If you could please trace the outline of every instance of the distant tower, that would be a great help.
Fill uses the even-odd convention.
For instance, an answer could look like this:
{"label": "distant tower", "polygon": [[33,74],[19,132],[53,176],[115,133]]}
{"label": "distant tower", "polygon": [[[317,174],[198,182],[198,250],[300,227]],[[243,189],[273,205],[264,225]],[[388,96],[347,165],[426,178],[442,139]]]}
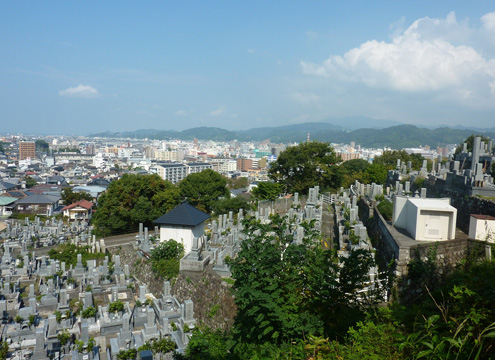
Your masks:
{"label": "distant tower", "polygon": [[307,142],[310,142],[310,134],[308,131],[307,138]]}

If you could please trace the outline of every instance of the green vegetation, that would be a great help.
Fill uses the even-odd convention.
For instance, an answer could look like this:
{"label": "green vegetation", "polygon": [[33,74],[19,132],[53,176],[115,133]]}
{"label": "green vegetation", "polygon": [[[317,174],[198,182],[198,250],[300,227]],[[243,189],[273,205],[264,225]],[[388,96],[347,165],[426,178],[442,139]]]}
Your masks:
{"label": "green vegetation", "polygon": [[82,260],[83,265],[86,266],[87,260],[102,260],[106,255],[102,253],[90,253],[90,246],[85,246],[81,247],[73,244],[61,244],[55,249],[51,249],[48,254],[51,259],[58,260],[65,263],[68,268],[71,264],[74,268],[77,263],[77,254],[81,254]]}
{"label": "green vegetation", "polygon": [[64,204],[69,205],[84,199],[85,200],[89,201],[93,201],[93,200],[92,196],[88,193],[84,192],[74,192],[72,188],[70,187],[66,187],[62,189],[61,194],[62,200]]}
{"label": "green vegetation", "polygon": [[83,310],[81,314],[82,318],[86,318],[85,319],[89,318],[93,318],[95,317],[97,313],[97,309],[94,307],[89,307],[84,310]]}
{"label": "green vegetation", "polygon": [[296,146],[290,147],[281,153],[275,162],[271,164],[269,171],[270,178],[283,185],[286,192],[291,193],[298,192],[301,194],[306,194],[309,188],[319,185],[322,190],[338,188],[342,181],[342,175],[338,164],[341,160],[336,155],[332,147],[327,143],[313,141],[302,143]]}
{"label": "green vegetation", "polygon": [[69,331],[65,330],[60,332],[57,334],[57,339],[59,340],[60,344],[62,347],[64,346],[71,341],[72,337],[68,332]]}
{"label": "green vegetation", "polygon": [[22,316],[18,315],[17,315],[14,320],[15,322],[20,324],[21,323],[25,320],[24,319]]}
{"label": "green vegetation", "polygon": [[125,174],[122,178],[111,183],[105,193],[101,195],[96,211],[93,217],[93,222],[99,235],[106,236],[112,234],[121,233],[135,230],[140,222],[144,223],[144,226],[152,227],[152,221],[174,208],[179,202],[179,189],[168,181],[163,180],[157,175],[147,175]]}
{"label": "green vegetation", "polygon": [[384,151],[382,155],[374,159],[374,164],[378,164],[383,165],[386,169],[391,170],[396,168],[397,164],[397,160],[401,160],[402,163],[411,161],[411,166],[413,170],[420,170],[424,159],[421,155],[417,154],[409,154],[403,150],[398,151],[394,150],[392,151]]}
{"label": "green vegetation", "polygon": [[490,140],[488,137],[480,135],[471,134],[471,135],[467,137],[464,141],[459,142],[460,145],[456,148],[455,154],[461,153],[463,149],[463,144],[467,142],[467,149],[468,153],[473,151],[474,139],[476,137],[481,137],[481,141],[483,141],[486,145]]}
{"label": "green vegetation", "polygon": [[[0,344],[0,360],[6,360],[9,352],[9,346],[7,342],[8,341],[2,341]],[[0,145],[1,147],[1,143]]]}
{"label": "green vegetation", "polygon": [[380,213],[384,218],[384,219],[389,221],[392,220],[393,212],[393,205],[390,201],[386,200],[382,200],[377,206],[377,208]]}
{"label": "green vegetation", "polygon": [[194,173],[189,175],[181,181],[179,185],[181,197],[186,199],[192,205],[203,211],[211,212],[213,206],[216,201],[221,198],[231,196],[226,186],[227,182],[225,178],[218,173],[210,169],[206,169],[198,173]]}
{"label": "green vegetation", "polygon": [[238,178],[226,178],[228,188],[231,189],[236,189],[245,188],[249,185],[248,178],[244,177],[240,177]]}
{"label": "green vegetation", "polygon": [[345,162],[341,165],[342,171],[344,175],[342,187],[343,186],[347,188],[351,185],[357,180],[362,183],[367,184],[373,183],[380,184],[385,184],[388,176],[388,172],[386,167],[382,164],[376,163],[370,164],[365,160],[360,159],[356,159]]}
{"label": "green vegetation", "polygon": [[26,187],[29,188],[31,188],[37,185],[36,179],[35,181],[32,177],[28,176],[26,176],[24,179],[26,183]]}
{"label": "green vegetation", "polygon": [[121,350],[117,355],[117,360],[135,360],[137,357],[137,350],[132,348],[128,350]]}
{"label": "green vegetation", "polygon": [[257,200],[270,200],[272,201],[278,198],[278,196],[282,193],[283,189],[283,185],[279,183],[265,182],[260,182],[257,187],[254,187],[251,192]]}
{"label": "green vegetation", "polygon": [[49,144],[44,140],[37,140],[36,139],[35,144],[36,151],[45,152],[45,153],[49,151]]}
{"label": "green vegetation", "polygon": [[117,301],[109,303],[108,308],[108,312],[112,313],[123,312],[124,310],[124,304],[119,300],[117,300]]}
{"label": "green vegetation", "polygon": [[184,255],[184,246],[176,241],[171,239],[162,243],[154,249],[152,250],[151,254],[152,270],[159,276],[168,279],[174,278],[179,274],[180,260]]}
{"label": "green vegetation", "polygon": [[251,208],[251,207],[247,200],[237,196],[233,197],[220,199],[213,203],[212,207],[212,211],[216,214],[226,214],[230,211],[237,213],[242,208],[245,212]]}
{"label": "green vegetation", "polygon": [[161,338],[151,342],[147,342],[138,349],[138,351],[148,350],[152,350],[153,354],[156,355],[161,354],[165,354],[169,352],[174,350],[176,347],[175,343],[173,340],[166,338]]}

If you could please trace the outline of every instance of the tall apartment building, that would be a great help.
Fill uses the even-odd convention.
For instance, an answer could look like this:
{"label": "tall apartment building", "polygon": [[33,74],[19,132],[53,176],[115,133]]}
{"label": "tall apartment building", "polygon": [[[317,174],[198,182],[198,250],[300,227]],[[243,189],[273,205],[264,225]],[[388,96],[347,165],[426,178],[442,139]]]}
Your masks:
{"label": "tall apartment building", "polygon": [[19,160],[24,160],[28,158],[35,158],[36,155],[35,150],[35,142],[20,142],[19,145]]}
{"label": "tall apartment building", "polygon": [[157,163],[150,168],[150,172],[158,174],[162,179],[167,180],[173,183],[178,183],[187,176],[187,172],[188,168],[186,165],[178,163]]}
{"label": "tall apartment building", "polygon": [[252,159],[246,158],[238,158],[237,161],[237,169],[241,171],[248,171],[252,169]]}
{"label": "tall apartment building", "polygon": [[204,170],[213,168],[212,164],[208,163],[201,163],[195,162],[197,163],[188,163],[187,166],[188,170],[188,174],[198,173]]}

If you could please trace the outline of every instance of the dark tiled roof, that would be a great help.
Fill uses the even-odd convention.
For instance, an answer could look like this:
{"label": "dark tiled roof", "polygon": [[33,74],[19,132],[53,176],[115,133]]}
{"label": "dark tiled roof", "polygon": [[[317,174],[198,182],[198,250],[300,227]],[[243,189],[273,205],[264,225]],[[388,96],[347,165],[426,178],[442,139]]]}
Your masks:
{"label": "dark tiled roof", "polygon": [[52,204],[60,200],[60,197],[53,196],[49,195],[44,195],[36,194],[18,200],[18,204]]}
{"label": "dark tiled roof", "polygon": [[164,225],[176,225],[189,226],[193,227],[201,223],[210,218],[210,215],[194,207],[187,203],[182,203],[159,218],[154,221],[155,224]]}

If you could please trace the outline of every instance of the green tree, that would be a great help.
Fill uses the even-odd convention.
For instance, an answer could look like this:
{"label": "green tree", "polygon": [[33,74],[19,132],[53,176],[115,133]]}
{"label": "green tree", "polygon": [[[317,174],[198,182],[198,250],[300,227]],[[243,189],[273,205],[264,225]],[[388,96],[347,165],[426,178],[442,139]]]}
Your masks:
{"label": "green tree", "polygon": [[392,220],[393,212],[393,205],[390,201],[386,200],[382,200],[377,206],[377,208],[381,215],[387,220]]}
{"label": "green tree", "polygon": [[36,320],[36,316],[34,315],[29,315],[28,319],[29,327],[30,327],[35,324]]}
{"label": "green tree", "polygon": [[252,193],[256,199],[261,200],[276,200],[283,190],[283,185],[278,183],[268,182],[260,182],[257,187],[252,188]]}
{"label": "green tree", "polygon": [[[286,231],[291,225],[288,220],[277,215],[272,217],[270,224],[262,224],[252,219],[245,219],[244,230],[246,237],[236,258],[230,260],[232,276],[235,280],[233,287],[237,312],[234,327],[234,336],[237,343],[249,343],[260,344],[268,342],[277,344],[299,338],[304,334],[330,334],[334,336],[341,328],[336,329],[335,323],[349,325],[362,311],[363,301],[358,301],[357,290],[363,289],[368,278],[368,270],[374,264],[373,258],[369,252],[361,250],[351,252],[347,258],[338,258],[333,251],[323,249],[320,236],[309,224],[305,224],[305,236],[300,244],[294,244],[293,237]],[[372,302],[380,299],[371,297]]]}
{"label": "green tree", "polygon": [[68,332],[69,331],[65,330],[60,332],[57,334],[57,339],[59,340],[60,344],[62,347],[64,346],[71,341],[72,337]]}
{"label": "green tree", "polygon": [[238,196],[233,197],[220,199],[213,203],[212,207],[212,211],[216,214],[225,214],[232,210],[236,214],[241,208],[245,211],[249,210],[251,207],[247,200]]}
{"label": "green tree", "polygon": [[468,153],[473,151],[474,139],[476,137],[481,137],[481,141],[483,141],[486,145],[490,140],[489,138],[485,136],[472,134],[463,141],[460,144],[456,149],[455,154],[461,153],[463,149],[463,144],[466,143],[467,145],[467,149]]}
{"label": "green tree", "polygon": [[198,173],[190,174],[179,183],[181,197],[186,199],[192,205],[202,210],[210,212],[215,201],[222,197],[229,197],[230,194],[226,186],[227,182],[225,178],[218,173],[210,169],[206,169]]}
{"label": "green tree", "polygon": [[151,227],[154,220],[175,207],[179,202],[179,189],[174,185],[169,182],[162,179],[157,175],[148,175],[124,174],[121,179],[112,182],[105,193],[100,196],[97,209],[93,217],[93,222],[99,234],[105,236],[114,233],[119,233],[135,230],[139,222],[143,222],[145,226]]}
{"label": "green tree", "polygon": [[9,346],[7,342],[5,340],[0,343],[0,360],[6,360],[9,352]]}
{"label": "green tree", "polygon": [[81,314],[82,318],[86,318],[85,319],[89,318],[93,318],[95,317],[97,313],[97,309],[94,307],[89,307],[84,310],[83,310]]}
{"label": "green tree", "polygon": [[411,161],[411,165],[413,170],[418,170],[422,167],[422,163],[424,159],[421,155],[417,154],[409,154],[403,150],[398,151],[396,150],[388,150],[384,151],[382,155],[375,158],[373,162],[375,164],[379,164],[384,166],[387,170],[391,170],[396,168],[397,164],[397,160],[401,159],[401,162],[406,162]]}
{"label": "green tree", "polygon": [[42,152],[48,152],[49,150],[49,144],[44,140],[36,140],[35,143],[36,150]]}
{"label": "green tree", "polygon": [[25,320],[24,319],[22,316],[18,315],[17,315],[14,320],[15,322],[20,324],[21,323]]}
{"label": "green tree", "polygon": [[370,164],[365,171],[368,174],[369,182],[379,184],[383,184],[387,181],[388,173],[388,172],[384,165],[380,164]]}
{"label": "green tree", "polygon": [[61,194],[62,199],[64,203],[64,204],[69,205],[84,199],[85,200],[89,201],[93,201],[93,200],[92,196],[88,193],[83,191],[81,192],[74,192],[72,188],[70,187],[66,187],[62,189]]}
{"label": "green tree", "polygon": [[239,177],[237,178],[226,178],[228,187],[230,189],[236,189],[245,188],[249,185],[248,178],[244,177]]}
{"label": "green tree", "polygon": [[32,177],[28,176],[24,178],[25,182],[26,182],[26,186],[27,188],[31,188],[36,185],[37,185],[36,179],[35,181]]}
{"label": "green tree", "polygon": [[319,185],[323,189],[334,189],[339,187],[342,181],[342,173],[338,165],[341,160],[335,153],[328,143],[313,141],[299,144],[299,145],[288,148],[280,154],[276,161],[271,164],[269,171],[270,178],[284,185],[286,192],[293,192],[306,193],[309,188]]}
{"label": "green tree", "polygon": [[172,239],[168,241],[163,242],[158,246],[152,250],[151,254],[152,270],[158,275],[169,279],[177,276],[179,272],[180,264],[180,260],[184,255],[184,246],[176,241]]}
{"label": "green tree", "polygon": [[124,311],[124,304],[119,300],[117,300],[117,301],[110,303],[108,307],[108,311],[109,313],[122,312]]}
{"label": "green tree", "polygon": [[354,159],[347,161],[343,162],[341,166],[343,170],[346,174],[354,174],[362,172],[366,170],[370,164],[367,160],[359,159]]}

